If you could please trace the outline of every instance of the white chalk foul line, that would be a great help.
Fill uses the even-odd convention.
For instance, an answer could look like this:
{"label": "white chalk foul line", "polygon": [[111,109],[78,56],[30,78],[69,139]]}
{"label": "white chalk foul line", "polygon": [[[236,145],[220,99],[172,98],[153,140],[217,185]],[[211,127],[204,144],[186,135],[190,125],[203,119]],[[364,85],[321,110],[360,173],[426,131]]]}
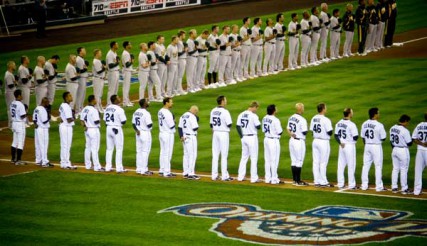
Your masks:
{"label": "white chalk foul line", "polygon": [[31,170],[33,171],[29,171],[17,173],[6,175],[0,176],[4,178],[6,177],[10,177],[20,175],[27,174],[39,171],[40,170]]}
{"label": "white chalk foul line", "polygon": [[[389,198],[405,199],[416,200],[427,200],[427,198],[415,197],[398,196],[382,194],[378,194],[364,193],[355,192],[343,190],[342,190],[338,192],[340,192],[343,194],[364,195],[365,196],[386,197]],[[337,192],[339,191],[334,191]]]}
{"label": "white chalk foul line", "polygon": [[427,39],[427,37],[423,37],[415,39],[414,39],[402,42],[404,44],[418,41],[422,40]]}

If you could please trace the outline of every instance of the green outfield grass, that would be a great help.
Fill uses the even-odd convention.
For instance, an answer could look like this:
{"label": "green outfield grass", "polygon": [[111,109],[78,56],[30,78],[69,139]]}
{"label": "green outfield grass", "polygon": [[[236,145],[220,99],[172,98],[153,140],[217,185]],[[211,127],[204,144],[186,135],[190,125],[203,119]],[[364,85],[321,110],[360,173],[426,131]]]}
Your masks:
{"label": "green outfield grass", "polygon": [[[156,213],[169,207],[192,203],[213,202],[231,202],[257,205],[264,209],[291,212],[300,212],[324,205],[342,205],[410,211],[415,214],[408,219],[427,219],[427,213],[425,209],[426,201],[415,201],[400,199],[372,197],[326,192],[297,190],[243,185],[232,185],[224,183],[192,182],[181,180],[167,180],[156,178],[143,178],[112,175],[72,173],[45,170],[39,172],[0,179],[0,196],[3,200],[0,204],[0,239],[3,245],[186,245],[190,244],[201,245],[246,245],[243,242],[220,238],[214,233],[208,231],[217,220],[213,219],[181,217],[171,213]],[[422,245],[426,238],[408,237],[386,243],[393,245]]]}

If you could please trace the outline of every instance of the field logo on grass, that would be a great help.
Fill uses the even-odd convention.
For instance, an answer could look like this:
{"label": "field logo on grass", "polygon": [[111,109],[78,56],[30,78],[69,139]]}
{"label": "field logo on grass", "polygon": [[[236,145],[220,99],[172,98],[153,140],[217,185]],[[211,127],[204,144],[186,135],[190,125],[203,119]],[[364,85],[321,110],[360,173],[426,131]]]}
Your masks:
{"label": "field logo on grass", "polygon": [[159,213],[170,212],[183,216],[219,219],[219,222],[215,223],[210,230],[222,237],[254,243],[267,244],[313,244],[320,245],[343,244],[358,244],[372,242],[382,242],[395,239],[400,237],[411,236],[427,237],[427,221],[421,220],[403,220],[413,214],[409,212],[342,206],[324,206],[299,213],[263,210],[259,207],[251,205],[226,203],[202,203],[178,206],[169,208],[159,211]]}

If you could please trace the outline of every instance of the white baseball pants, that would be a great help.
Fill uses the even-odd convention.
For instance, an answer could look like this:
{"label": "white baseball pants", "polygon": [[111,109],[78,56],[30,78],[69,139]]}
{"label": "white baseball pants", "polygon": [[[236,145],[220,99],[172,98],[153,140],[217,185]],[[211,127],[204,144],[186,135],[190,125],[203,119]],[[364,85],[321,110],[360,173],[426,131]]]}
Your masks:
{"label": "white baseball pants", "polygon": [[73,135],[73,127],[71,126],[67,126],[63,124],[60,124],[59,128],[60,134],[60,141],[61,145],[60,158],[61,158],[60,165],[62,168],[66,167],[71,166],[70,155],[71,148]]}
{"label": "white baseball pants", "polygon": [[321,27],[320,38],[320,59],[324,59],[327,58],[326,51],[327,47],[327,43],[329,30],[325,27],[323,27],[322,29]]}
{"label": "white baseball pants", "polygon": [[356,149],[355,144],[345,144],[344,148],[343,149],[340,145],[339,148],[338,164],[337,171],[337,179],[338,183],[337,185],[341,188],[345,186],[345,169],[347,165],[348,179],[348,188],[354,188],[356,185],[355,177],[356,159]]}
{"label": "white baseball pants", "polygon": [[197,88],[197,79],[196,81],[197,75],[197,63],[197,57],[196,57],[191,56],[187,57],[186,69],[187,87],[188,90],[193,90]]}
{"label": "white baseball pants", "polygon": [[[92,168],[92,163],[93,161],[93,166],[94,170],[98,170],[102,168],[99,161],[99,157],[98,152],[99,154],[100,140],[100,132],[99,128],[88,128],[85,132],[86,145],[85,146],[85,168],[89,170],[90,169]],[[91,159],[92,157],[92,162],[91,163]]]}
{"label": "white baseball pants", "polygon": [[160,132],[159,134],[160,148],[160,157],[159,159],[160,163],[160,167],[159,172],[162,172],[164,176],[170,175],[171,171],[171,160],[173,151],[174,143],[174,135],[173,133],[165,132]]}
{"label": "white baseball pants", "polygon": [[102,109],[102,97],[103,93],[104,81],[102,78],[94,77],[93,78],[93,93],[95,97],[97,102],[96,106],[95,106],[98,111],[101,111]]}
{"label": "white baseball pants", "polygon": [[162,63],[163,62],[159,62],[157,63],[158,69],[157,71],[160,82],[161,93],[162,95],[165,94],[165,89],[167,81],[167,68],[166,64]]}
{"label": "white baseball pants", "polygon": [[310,62],[313,63],[317,62],[318,61],[317,52],[320,36],[320,33],[314,32],[313,31],[312,36],[310,48]]}
{"label": "white baseball pants", "polygon": [[[219,65],[218,82],[220,83],[224,83],[225,81],[229,82],[231,79],[231,55],[220,55],[219,61]],[[226,77],[226,81],[225,79]]]}
{"label": "white baseball pants", "polygon": [[276,41],[275,50],[275,54],[274,69],[277,70],[283,70],[284,66],[283,64],[284,60],[285,50],[285,42],[283,41],[278,40]]}
{"label": "white baseball pants", "polygon": [[302,167],[304,162],[305,155],[306,149],[305,141],[301,139],[298,140],[293,138],[290,138],[289,143],[289,148],[291,160],[291,166],[300,167]]}
{"label": "white baseball pants", "polygon": [[276,52],[275,44],[268,42],[266,42],[264,46],[264,58],[263,69],[263,73],[267,73],[268,72],[273,73],[275,68],[274,64],[275,58],[275,50]]}
{"label": "white baseball pants", "polygon": [[207,58],[202,56],[199,56],[197,60],[197,62],[196,79],[199,88],[204,88],[205,84],[205,77],[207,66]]}
{"label": "white baseball pants", "polygon": [[127,105],[131,102],[129,98],[129,94],[131,81],[131,71],[123,71],[123,90],[122,88],[123,96],[123,105]]}
{"label": "white baseball pants", "polygon": [[264,140],[264,150],[265,172],[265,183],[270,183],[275,184],[279,183],[278,173],[277,172],[280,159],[280,142],[278,138],[273,138],[265,137]]}
{"label": "white baseball pants", "polygon": [[392,161],[393,165],[392,176],[392,189],[398,188],[398,184],[399,172],[400,174],[400,178],[401,190],[404,191],[408,189],[407,178],[407,176],[410,160],[409,148],[404,148],[394,147],[392,151]]}
{"label": "white baseball pants", "polygon": [[288,66],[290,69],[295,68],[298,66],[297,59],[298,61],[299,45],[299,38],[293,36],[289,38],[289,53],[288,62]]}
{"label": "white baseball pants", "polygon": [[219,155],[221,155],[221,179],[224,180],[229,178],[227,158],[228,158],[229,144],[229,132],[224,132],[215,131],[213,132],[212,147],[212,180],[216,180],[218,177],[218,169]]}
{"label": "white baseball pants", "polygon": [[161,98],[161,84],[160,80],[158,76],[157,70],[150,70],[149,74],[148,93],[149,98],[151,101],[154,97],[153,96],[153,85],[155,88],[156,94],[156,98]]}
{"label": "white baseball pants", "polygon": [[148,171],[148,163],[149,155],[151,150],[152,140],[151,132],[149,131],[140,131],[140,135],[136,135],[136,172],[142,174]]}
{"label": "white baseball pants", "polygon": [[312,146],[313,162],[313,169],[314,183],[317,184],[321,185],[325,185],[329,184],[326,173],[327,173],[327,167],[329,159],[330,151],[330,147],[329,140],[318,139],[314,139],[313,142]]}
{"label": "white baseball pants", "polygon": [[308,65],[309,63],[308,59],[311,45],[311,37],[303,34],[301,37],[301,47],[302,45],[300,60],[301,65]]}
{"label": "white baseball pants", "polygon": [[12,122],[13,140],[12,144],[11,146],[15,148],[23,150],[24,146],[26,133],[26,129],[25,122]]}
{"label": "white baseball pants", "polygon": [[107,104],[110,105],[111,103],[110,99],[112,95],[117,95],[119,83],[119,71],[109,71],[108,74],[108,89],[107,100]]}
{"label": "white baseball pants", "polygon": [[382,146],[379,144],[367,144],[365,145],[364,154],[362,174],[362,184],[361,188],[364,190],[368,189],[369,177],[369,171],[372,164],[373,162],[375,166],[376,187],[376,191],[380,191],[383,190],[382,174],[383,160],[383,155]]}
{"label": "white baseball pants", "polygon": [[47,157],[49,141],[49,129],[47,128],[43,128],[39,127],[35,130],[35,134],[36,154],[36,163],[42,163],[43,165],[49,163],[49,161]]}
{"label": "white baseball pants", "polygon": [[35,88],[36,100],[36,104],[37,106],[41,104],[41,102],[44,97],[47,97],[48,93],[47,83],[46,82],[41,85],[37,85]]}
{"label": "white baseball pants", "polygon": [[332,31],[331,30],[330,37],[330,57],[333,58],[338,58],[339,54],[340,42],[340,38],[341,34],[340,32]]}
{"label": "white baseball pants", "polygon": [[256,135],[253,136],[245,136],[241,139],[242,147],[242,154],[239,166],[238,175],[238,180],[241,181],[245,178],[246,172],[246,165],[249,158],[250,156],[251,163],[250,174],[251,176],[250,181],[255,183],[258,179],[257,169],[258,151],[258,139]]}
{"label": "white baseball pants", "polygon": [[414,185],[414,193],[415,195],[419,195],[421,193],[422,189],[422,175],[424,170],[427,165],[427,150],[417,150],[417,152],[415,162],[415,166]]}
{"label": "white baseball pants", "polygon": [[170,63],[167,67],[167,93],[170,97],[174,92],[175,91],[174,88],[176,87],[178,75],[178,63]]}
{"label": "white baseball pants", "polygon": [[[113,126],[107,126],[106,133],[107,144],[106,153],[106,164],[105,168],[107,172],[111,171],[112,167],[112,160],[114,149],[115,147],[116,151],[115,161],[116,167],[116,172],[120,172],[124,171],[123,165],[122,163],[123,147],[124,141],[123,132],[121,127]],[[115,132],[116,130],[117,134]]]}
{"label": "white baseball pants", "polygon": [[81,77],[78,79],[78,83],[77,98],[74,98],[73,96],[73,102],[75,99],[76,108],[77,112],[80,112],[83,108],[86,95],[86,87],[87,77]]}
{"label": "white baseball pants", "polygon": [[351,47],[352,47],[353,40],[354,36],[354,32],[345,31],[345,41],[343,49],[343,55],[346,56],[344,55],[350,56],[352,53]]}
{"label": "white baseball pants", "polygon": [[241,52],[240,50],[241,60],[241,64],[240,73],[242,76],[243,77],[248,78],[249,76],[249,66],[251,51],[251,45],[242,45]]}
{"label": "white baseball pants", "polygon": [[250,59],[250,76],[252,76],[256,75],[260,76],[262,72],[262,64],[263,50],[263,46],[261,45],[252,45]]}
{"label": "white baseball pants", "polygon": [[184,135],[185,139],[183,143],[184,150],[183,163],[183,175],[195,175],[195,167],[197,156],[197,136],[193,135]]}

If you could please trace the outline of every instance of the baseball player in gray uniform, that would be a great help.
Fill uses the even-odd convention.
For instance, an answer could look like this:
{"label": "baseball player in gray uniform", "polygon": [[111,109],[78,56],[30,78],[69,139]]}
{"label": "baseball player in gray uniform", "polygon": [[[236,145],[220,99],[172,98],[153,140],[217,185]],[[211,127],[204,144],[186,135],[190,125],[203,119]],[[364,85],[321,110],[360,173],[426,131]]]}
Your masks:
{"label": "baseball player in gray uniform", "polygon": [[301,26],[301,32],[302,36],[301,37],[301,54],[300,58],[301,68],[305,68],[312,65],[309,62],[309,55],[311,44],[312,26],[312,22],[310,22],[310,16],[308,12],[304,10],[303,15],[303,19],[300,24]]}
{"label": "baseball player in gray uniform", "polygon": [[407,180],[407,175],[410,161],[410,157],[409,148],[412,144],[412,140],[410,132],[407,128],[409,124],[410,120],[410,116],[403,114],[399,120],[399,124],[394,125],[390,130],[390,141],[392,148],[392,161],[393,165],[392,176],[392,192],[397,194],[398,190],[398,179],[400,173],[401,194],[409,194],[413,192],[409,190]]}
{"label": "baseball player in gray uniform", "polygon": [[267,27],[265,28],[264,35],[264,56],[263,71],[262,76],[267,76],[270,74],[275,74],[278,73],[274,71],[275,67],[274,63],[275,59],[276,45],[276,40],[277,30],[273,28],[273,24],[274,24],[272,19],[268,18],[266,21]]}
{"label": "baseball player in gray uniform", "polygon": [[187,54],[187,44],[184,45],[185,40],[186,36],[186,32],[184,30],[180,30],[177,35],[179,40],[177,45],[178,49],[178,81],[175,90],[175,94],[178,95],[185,95],[188,93],[183,90],[182,83],[185,71],[186,66]]}
{"label": "baseball player in gray uniform", "polygon": [[156,57],[159,62],[157,63],[158,67],[158,70],[157,70],[161,85],[161,90],[162,96],[166,97],[165,93],[165,89],[167,81],[167,61],[165,58],[166,53],[166,49],[164,45],[165,40],[164,36],[160,35],[157,36],[157,41],[155,47],[155,53]]}
{"label": "baseball player in gray uniform", "polygon": [[124,49],[122,53],[121,61],[122,65],[123,85],[123,106],[128,107],[132,107],[133,105],[129,98],[130,85],[131,81],[132,71],[133,70],[132,65],[134,61],[134,57],[130,52],[132,48],[132,44],[128,41],[124,41],[123,43],[123,47]]}
{"label": "baseball player in gray uniform", "polygon": [[100,119],[98,110],[95,107],[97,103],[95,95],[89,95],[87,101],[88,99],[88,105],[82,110],[81,115],[81,124],[84,128],[85,132],[85,138],[86,142],[84,155],[85,159],[85,167],[88,171],[92,169],[92,162],[93,164],[93,170],[97,172],[106,170],[101,166],[99,159],[100,135]]}
{"label": "baseball player in gray uniform", "polygon": [[24,146],[26,133],[26,129],[25,122],[27,117],[27,113],[24,105],[22,102],[22,93],[19,89],[14,91],[14,95],[15,99],[10,105],[10,109],[9,110],[11,115],[12,123],[13,141],[11,147],[11,156],[12,154],[11,162],[17,165],[26,165],[26,163],[21,160]]}
{"label": "baseball player in gray uniform", "polygon": [[299,51],[299,35],[301,27],[301,26],[298,22],[298,16],[295,12],[291,14],[291,19],[292,19],[288,26],[289,46],[288,68],[290,70],[300,69],[301,67],[297,63]]}
{"label": "baseball player in gray uniform", "polygon": [[5,83],[5,96],[6,104],[8,119],[8,127],[11,128],[12,126],[12,118],[10,112],[10,105],[14,100],[15,99],[14,92],[16,90],[17,76],[14,75],[15,69],[16,71],[16,66],[15,62],[11,61],[10,60],[7,64],[7,70],[5,73],[4,79]]}
{"label": "baseball player in gray uniform", "polygon": [[412,136],[413,141],[417,146],[417,152],[415,162],[414,188],[414,195],[420,195],[422,191],[422,178],[423,172],[427,164],[427,113],[424,113],[424,122],[419,123],[414,130]]}
{"label": "baseball player in gray uniform", "polygon": [[310,16],[310,20],[312,24],[312,36],[310,50],[310,62],[313,66],[317,66],[321,64],[321,61],[318,60],[317,52],[318,48],[319,40],[320,39],[321,27],[323,23],[323,19],[319,18],[319,12],[317,7],[313,7],[311,10],[312,15]]}
{"label": "baseball player in gray uniform", "polygon": [[333,185],[328,182],[326,174],[327,174],[327,168],[330,152],[330,145],[329,140],[333,133],[332,123],[325,115],[327,111],[326,105],[323,103],[319,103],[317,107],[318,114],[313,117],[310,124],[310,129],[313,133],[313,142],[312,146],[313,160],[313,169],[314,183],[316,187],[333,187]]}
{"label": "baseball player in gray uniform", "polygon": [[284,69],[284,64],[283,66],[285,51],[285,42],[286,36],[285,38],[286,27],[284,24],[284,14],[280,13],[276,15],[276,24],[274,27],[275,30],[277,30],[276,40],[275,53],[275,58],[274,65],[275,71],[283,71]]}
{"label": "baseball player in gray uniform", "polygon": [[77,93],[75,98],[76,112],[79,115],[84,106],[84,102],[86,98],[86,85],[88,77],[88,70],[89,62],[84,60],[85,56],[86,56],[86,52],[85,48],[81,47],[78,47],[77,50],[76,64],[75,65],[77,71],[80,75],[78,81],[78,88]]}
{"label": "baseball player in gray uniform", "polygon": [[345,168],[347,165],[348,177],[348,188],[354,190],[359,189],[356,186],[355,174],[356,164],[356,144],[358,137],[358,131],[356,126],[351,120],[353,116],[353,110],[350,108],[345,108],[343,112],[344,118],[337,123],[335,127],[335,132],[334,136],[339,145],[339,149],[338,164],[337,174],[338,188],[343,189],[345,184],[345,176],[344,174]]}
{"label": "baseball player in gray uniform", "polygon": [[183,178],[190,179],[197,180],[201,178],[195,174],[195,167],[197,156],[197,131],[199,127],[198,122],[198,111],[199,111],[197,106],[193,105],[188,112],[184,113],[180,118],[178,128],[179,135],[184,148],[183,167]]}
{"label": "baseball player in gray uniform", "polygon": [[327,43],[329,30],[330,24],[330,14],[326,13],[328,12],[328,7],[327,3],[323,3],[322,2],[321,7],[320,19],[322,19],[321,23],[322,21],[320,36],[320,59],[324,61],[322,62],[327,62],[330,60],[327,56],[326,50],[327,48]]}
{"label": "baseball player in gray uniform", "polygon": [[165,56],[168,61],[167,64],[167,95],[171,96],[172,98],[174,95],[175,89],[177,85],[178,77],[178,49],[177,45],[179,40],[177,36],[172,36],[171,41],[171,42],[168,46],[166,52],[166,56]]}
{"label": "baseball player in gray uniform", "polygon": [[187,41],[188,48],[187,53],[186,71],[187,81],[187,91],[193,93],[199,91],[196,78],[197,78],[197,66],[198,52],[195,39],[197,38],[197,30],[193,29],[189,31],[189,38]]}
{"label": "baseball player in gray uniform", "polygon": [[250,104],[248,109],[244,111],[238,116],[236,126],[237,131],[241,139],[242,147],[242,154],[239,166],[238,177],[238,181],[244,181],[246,173],[246,165],[249,158],[251,159],[250,178],[250,183],[255,183],[259,182],[257,171],[258,151],[258,142],[257,131],[261,128],[261,124],[259,118],[256,114],[256,112],[259,107],[259,103],[255,101]]}
{"label": "baseball player in gray uniform", "polygon": [[376,164],[375,165],[376,189],[377,192],[386,191],[387,189],[383,187],[382,176],[383,158],[382,143],[386,138],[386,133],[384,127],[382,123],[378,122],[379,116],[379,108],[372,108],[368,110],[370,119],[366,121],[362,124],[361,132],[361,136],[365,145],[364,152],[363,166],[362,173],[362,183],[361,190],[368,190],[369,176],[369,171],[372,163]]}
{"label": "baseball player in gray uniform", "polygon": [[43,167],[54,167],[54,165],[49,162],[48,157],[49,134],[50,122],[50,115],[48,111],[49,104],[49,100],[47,97],[43,97],[40,105],[36,107],[33,113],[33,119],[35,130],[35,135],[36,163],[37,165],[41,165]]}
{"label": "baseball player in gray uniform", "polygon": [[342,58],[339,53],[341,36],[342,29],[341,27],[342,19],[339,18],[340,13],[338,8],[333,10],[333,15],[330,20],[331,21],[330,28],[331,33],[330,34],[330,59],[334,60]]}
{"label": "baseball player in gray uniform", "polygon": [[94,57],[92,66],[93,82],[93,95],[95,96],[96,102],[95,108],[97,109],[99,113],[103,113],[104,111],[102,105],[102,99],[104,83],[106,72],[107,67],[105,61],[100,60],[102,56],[102,51],[98,49],[94,49]]}
{"label": "baseball player in gray uniform", "polygon": [[262,120],[262,130],[265,134],[264,141],[264,149],[265,171],[265,183],[278,184],[283,182],[279,180],[277,171],[280,159],[280,138],[283,132],[280,121],[276,116],[277,111],[275,104],[267,106],[267,114]]}
{"label": "baseball player in gray uniform", "polygon": [[119,80],[120,58],[117,56],[118,44],[117,42],[114,41],[110,42],[110,49],[107,54],[106,57],[106,63],[108,67],[108,88],[107,101],[107,105],[109,105],[113,102],[110,101],[112,95],[116,95],[118,91],[119,81]]}
{"label": "baseball player in gray uniform", "polygon": [[254,25],[251,29],[252,34],[251,35],[251,42],[252,42],[250,59],[250,77],[255,78],[256,78],[262,74],[262,70],[263,42],[263,35],[262,30],[260,33],[262,22],[263,21],[259,18],[255,18],[254,21]]}
{"label": "baseball player in gray uniform", "polygon": [[60,140],[61,149],[60,154],[60,167],[64,169],[71,169],[69,170],[77,169],[77,167],[71,164],[70,157],[70,153],[73,135],[73,127],[75,123],[74,115],[70,104],[73,100],[73,95],[67,91],[62,94],[63,100],[64,100],[59,109],[61,122],[59,126]]}
{"label": "baseball player in gray uniform", "polygon": [[210,126],[213,130],[212,145],[212,180],[219,180],[218,167],[219,155],[221,155],[221,179],[224,181],[231,181],[234,179],[229,176],[227,168],[228,164],[227,162],[229,147],[229,135],[230,129],[232,125],[232,121],[231,116],[229,112],[225,107],[227,104],[227,100],[225,96],[219,96],[217,99],[218,106],[213,109],[210,114]]}
{"label": "baseball player in gray uniform", "polygon": [[50,103],[49,110],[50,110],[53,104],[55,96],[56,89],[57,75],[57,65],[60,61],[60,57],[57,55],[53,55],[50,59],[45,62],[44,69],[45,72],[48,71],[48,91],[47,96],[49,100],[49,105]]}
{"label": "baseball player in gray uniform", "polygon": [[30,72],[29,63],[31,62],[27,56],[22,56],[21,59],[21,64],[18,69],[18,79],[19,77],[18,84],[18,89],[20,89],[22,94],[22,102],[23,104],[28,106],[29,108],[30,98],[30,89],[32,86],[31,79],[32,81],[32,68]]}
{"label": "baseball player in gray uniform", "polygon": [[231,48],[232,48],[231,69],[231,73],[232,81],[238,82],[242,82],[244,80],[240,77],[242,76],[241,57],[240,52],[241,54],[241,43],[242,39],[240,35],[239,37],[238,31],[239,33],[239,29],[238,25],[232,25],[231,28],[231,32],[230,36],[233,39]]}
{"label": "baseball player in gray uniform", "polygon": [[47,97],[48,91],[48,83],[47,83],[49,71],[44,72],[45,57],[41,56],[37,56],[37,66],[35,67],[33,75],[34,75],[35,87],[36,101],[36,105],[40,105],[41,103],[42,98]]}
{"label": "baseball player in gray uniform", "polygon": [[369,24],[368,31],[366,39],[366,43],[365,52],[369,53],[378,51],[375,47],[375,43],[377,31],[377,26],[379,22],[379,19],[376,7],[374,4],[374,0],[368,0],[368,3],[366,9],[368,13]]}
{"label": "baseball player in gray uniform", "polygon": [[177,176],[171,172],[171,160],[173,151],[174,143],[174,134],[176,130],[174,116],[170,110],[173,105],[173,100],[167,97],[163,99],[163,106],[158,112],[159,133],[160,149],[160,157],[159,159],[160,163],[160,167],[159,174],[166,178],[171,178]]}
{"label": "baseball player in gray uniform", "polygon": [[351,50],[352,45],[354,37],[355,22],[356,20],[355,16],[353,13],[353,6],[350,2],[346,7],[346,13],[344,14],[343,21],[343,28],[345,31],[345,41],[343,49],[343,57],[347,57],[354,56],[354,55]]}
{"label": "baseball player in gray uniform", "polygon": [[378,51],[379,50],[384,48],[384,36],[386,23],[388,19],[389,15],[387,12],[388,5],[386,0],[379,0],[376,7],[377,7],[378,16],[379,21],[377,27],[377,31],[375,43],[375,47]]}
{"label": "baseball player in gray uniform", "polygon": [[199,88],[204,89],[208,89],[211,87],[205,86],[205,77],[207,66],[207,58],[209,46],[209,41],[208,43],[207,39],[209,35],[209,31],[205,29],[202,33],[196,40],[198,43],[197,50],[198,48],[198,56],[197,63],[196,76],[195,81],[197,81],[198,87]]}
{"label": "baseball player in gray uniform", "polygon": [[139,89],[139,98],[140,100],[144,98],[145,96],[145,91],[147,87],[150,69],[150,63],[147,56],[148,47],[146,43],[142,43],[138,46],[140,47],[140,52],[138,56],[138,79],[140,84]]}
{"label": "baseball player in gray uniform", "polygon": [[233,81],[232,82],[231,73],[231,49],[232,41],[233,41],[229,34],[230,32],[230,26],[224,26],[223,29],[223,33],[219,36],[220,42],[221,40],[220,48],[219,69],[218,77],[220,87],[225,87],[227,83],[228,84],[234,84],[237,82]]}
{"label": "baseball player in gray uniform", "polygon": [[209,87],[213,88],[217,88],[218,87],[217,80],[217,75],[219,68],[219,48],[220,42],[218,38],[219,28],[217,25],[213,25],[211,29],[211,33],[208,38],[209,46],[209,58],[208,79]]}
{"label": "baseball player in gray uniform", "polygon": [[[147,53],[147,58],[150,63],[149,81],[148,86],[148,92],[149,100],[151,101],[155,101],[160,102],[164,99],[161,95],[161,83],[157,72],[158,68],[157,61],[158,63],[155,53],[156,44],[152,41],[151,40],[148,44],[149,50]],[[156,98],[154,98],[153,93],[153,86],[155,87],[156,93]]]}
{"label": "baseball player in gray uniform", "polygon": [[127,119],[124,110],[120,107],[121,99],[116,95],[112,95],[110,99],[112,104],[108,105],[105,110],[104,114],[103,119],[106,125],[106,138],[107,142],[106,157],[106,162],[105,171],[109,173],[112,169],[112,162],[114,147],[116,150],[115,162],[116,166],[116,173],[123,173],[128,171],[123,167],[122,158],[123,154],[124,138],[122,127],[126,122]]}
{"label": "baseball player in gray uniform", "polygon": [[305,186],[309,184],[301,180],[301,174],[302,168],[304,161],[306,149],[305,141],[308,128],[306,119],[302,116],[304,112],[304,104],[300,103],[295,104],[296,113],[291,116],[288,121],[287,128],[288,135],[290,136],[289,144],[289,148],[291,159],[291,168],[293,176],[293,185],[300,186]]}
{"label": "baseball player in gray uniform", "polygon": [[153,126],[153,124],[150,112],[146,110],[149,106],[148,100],[143,98],[139,100],[140,108],[135,111],[132,118],[132,126],[135,131],[136,135],[136,173],[144,175],[152,175],[154,172],[148,171],[148,160],[151,149],[152,141],[151,131]]}
{"label": "baseball player in gray uniform", "polygon": [[69,61],[65,68],[66,86],[66,90],[71,93],[73,99],[70,103],[71,108],[73,111],[73,116],[76,112],[74,111],[75,109],[75,105],[74,98],[76,98],[79,84],[78,85],[79,74],[76,69],[75,64],[76,66],[76,56],[74,55],[70,55],[69,57]]}
{"label": "baseball player in gray uniform", "polygon": [[240,33],[239,33],[242,39],[241,44],[241,53],[240,51],[241,57],[241,78],[246,79],[244,80],[249,79],[249,65],[251,50],[251,30],[249,27],[251,21],[249,17],[244,17],[243,20],[243,25],[240,29]]}

